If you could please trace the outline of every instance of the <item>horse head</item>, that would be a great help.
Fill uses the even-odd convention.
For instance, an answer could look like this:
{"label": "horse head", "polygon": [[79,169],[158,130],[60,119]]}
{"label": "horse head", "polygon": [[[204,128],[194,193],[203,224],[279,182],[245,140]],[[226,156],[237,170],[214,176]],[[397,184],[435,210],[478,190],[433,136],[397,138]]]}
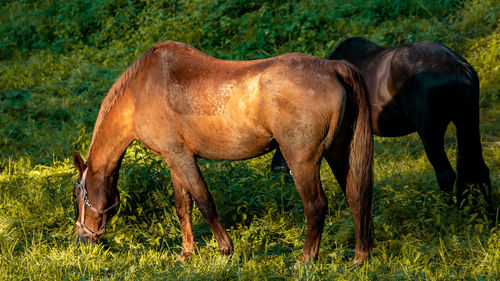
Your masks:
{"label": "horse head", "polygon": [[93,171],[91,171],[78,152],[73,152],[74,159],[74,163],[79,173],[73,191],[73,200],[76,214],[75,218],[76,224],[77,243],[80,242],[84,244],[92,243],[96,243],[105,230],[108,221],[113,215],[117,213],[120,201],[116,186],[116,181],[111,177],[106,178],[99,175]]}

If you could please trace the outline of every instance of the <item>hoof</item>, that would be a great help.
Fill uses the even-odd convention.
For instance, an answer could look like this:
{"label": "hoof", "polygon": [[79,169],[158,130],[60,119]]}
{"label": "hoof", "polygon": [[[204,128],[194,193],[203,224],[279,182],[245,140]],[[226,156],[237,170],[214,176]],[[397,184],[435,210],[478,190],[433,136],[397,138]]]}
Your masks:
{"label": "hoof", "polygon": [[454,200],[454,195],[452,193],[444,192],[443,191],[442,196],[443,200],[445,201],[447,205],[452,206],[456,205],[455,198]]}
{"label": "hoof", "polygon": [[179,265],[188,260],[192,255],[192,253],[188,253],[182,252],[179,257],[175,260],[175,265]]}
{"label": "hoof", "polygon": [[449,193],[453,193],[454,184],[455,184],[456,175],[454,171],[450,170],[451,171],[446,171],[439,174],[436,174],[437,181],[440,188],[443,192]]}
{"label": "hoof", "polygon": [[493,203],[492,205],[491,190],[491,184],[488,180],[488,182],[483,182],[478,184],[481,191],[485,200],[489,207],[492,207]]}
{"label": "hoof", "polygon": [[297,261],[294,265],[290,267],[290,270],[298,271],[303,269],[304,267],[307,268],[310,264],[312,262],[304,261]]}
{"label": "hoof", "polygon": [[178,266],[185,262],[185,260],[184,260],[180,257],[178,257],[174,262],[175,265]]}
{"label": "hoof", "polygon": [[221,249],[221,256],[224,260],[229,261],[231,260],[233,255],[233,251],[232,250],[222,251]]}
{"label": "hoof", "polygon": [[290,270],[292,270],[296,271],[301,270],[305,268],[307,268],[315,262],[315,260],[301,258],[301,260],[296,262],[294,265],[289,267]]}
{"label": "hoof", "polygon": [[369,259],[369,252],[365,252],[359,253],[358,250],[355,254],[355,257],[352,264],[360,266],[361,265]]}
{"label": "hoof", "polygon": [[219,247],[219,252],[220,250],[221,255],[226,256],[232,256],[233,254],[234,248],[230,239],[228,243],[225,243],[225,245],[221,247]]}

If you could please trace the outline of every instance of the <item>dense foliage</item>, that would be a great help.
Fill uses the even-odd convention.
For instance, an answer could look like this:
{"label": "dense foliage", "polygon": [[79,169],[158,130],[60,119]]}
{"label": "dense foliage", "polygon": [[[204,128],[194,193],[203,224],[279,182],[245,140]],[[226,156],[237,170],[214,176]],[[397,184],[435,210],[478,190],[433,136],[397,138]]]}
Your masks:
{"label": "dense foliage", "polygon": [[[235,245],[235,255],[228,261],[220,258],[213,235],[199,212],[193,212],[198,252],[189,262],[174,264],[181,250],[180,231],[174,208],[170,174],[162,159],[149,153],[140,143],[134,143],[126,154],[118,186],[122,200],[119,214],[114,218],[100,246],[74,247],[74,214],[70,195],[76,172],[71,162],[71,150],[86,153],[101,100],[120,73],[156,42],[167,40],[182,41],[216,57],[230,59],[255,59],[291,52],[302,52],[324,57],[347,37],[364,36],[384,46],[426,40],[441,42],[462,54],[477,70],[481,83],[481,128],[484,156],[491,173],[495,205],[499,202],[500,142],[500,2],[493,0],[425,0],[403,1],[381,0],[232,1],[202,0],[186,1],[112,0],[22,0],[0,2],[0,279],[243,279],[441,279],[500,280],[500,236],[497,219],[487,219],[481,197],[474,189],[466,206],[459,210],[441,194],[418,137],[414,135],[398,139],[375,138],[374,218],[376,243],[371,260],[362,267],[352,267],[354,233],[352,219],[343,195],[327,165],[322,166],[322,180],[330,204],[318,262],[293,268],[302,250],[305,233],[305,220],[300,199],[289,176],[271,174],[268,169],[270,155],[246,161],[229,162],[200,160],[199,164],[217,204],[219,213]],[[454,128],[451,124],[446,136],[447,154],[455,161],[456,151]]]}

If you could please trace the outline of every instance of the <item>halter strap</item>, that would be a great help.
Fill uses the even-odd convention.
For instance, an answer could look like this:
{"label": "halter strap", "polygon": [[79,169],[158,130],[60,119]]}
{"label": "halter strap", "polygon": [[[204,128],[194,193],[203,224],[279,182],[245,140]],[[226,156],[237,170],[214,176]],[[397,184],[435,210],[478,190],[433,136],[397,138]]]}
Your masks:
{"label": "halter strap", "polygon": [[[83,203],[81,209],[81,221],[76,220],[76,225],[80,227],[86,234],[92,238],[97,237],[104,233],[107,222],[107,212],[113,209],[118,207],[120,203],[120,200],[117,201],[109,207],[103,210],[102,211],[95,207],[89,202],[88,197],[88,192],[86,186],[86,179],[88,168],[86,168],[79,183],[77,180],[76,185],[80,192],[79,196]],[[85,222],[85,206],[89,207],[88,208],[99,216],[102,216],[102,227],[100,231],[95,232],[86,227]]]}

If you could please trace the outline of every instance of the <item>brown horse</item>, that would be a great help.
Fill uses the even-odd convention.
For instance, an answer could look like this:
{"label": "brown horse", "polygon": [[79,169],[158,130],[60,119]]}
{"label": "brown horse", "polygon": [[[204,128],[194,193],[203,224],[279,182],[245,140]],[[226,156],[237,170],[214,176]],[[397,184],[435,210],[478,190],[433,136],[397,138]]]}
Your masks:
{"label": "brown horse", "polygon": [[214,202],[197,165],[196,158],[237,160],[259,156],[279,146],[292,171],[297,190],[301,196],[308,225],[302,262],[317,259],[327,206],[327,200],[321,186],[319,170],[322,157],[326,158],[344,191],[355,221],[355,264],[368,259],[372,238],[372,135],[369,122],[369,108],[362,78],[355,68],[347,62],[330,61],[301,54],[288,54],[269,59],[250,61],[229,61],[216,59],[182,43],[168,41],[154,45],[115,82],[102,104],[95,126],[86,164],[78,153],[74,151],[74,161],[79,173],[74,191],[77,214],[77,233],[82,242],[96,242],[105,229],[106,223],[119,207],[119,194],[116,187],[121,161],[126,149],[133,140],[139,140],[153,152],[163,156],[171,171],[176,209],[182,232],[182,259],[188,258],[195,249],[191,219],[193,198],[208,223],[223,255],[230,255],[234,247],[217,214]]}

